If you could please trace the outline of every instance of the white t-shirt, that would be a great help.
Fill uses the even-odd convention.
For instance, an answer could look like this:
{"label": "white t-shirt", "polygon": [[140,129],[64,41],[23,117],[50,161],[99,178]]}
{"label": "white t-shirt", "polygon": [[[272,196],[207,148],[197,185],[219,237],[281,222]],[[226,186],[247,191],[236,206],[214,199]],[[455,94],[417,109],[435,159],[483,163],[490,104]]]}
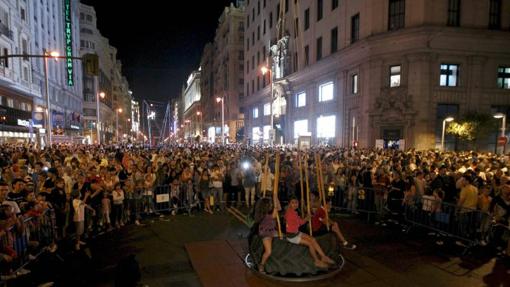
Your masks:
{"label": "white t-shirt", "polygon": [[74,199],[73,202],[74,214],[73,221],[76,222],[80,222],[85,220],[85,204],[82,200],[78,199]]}

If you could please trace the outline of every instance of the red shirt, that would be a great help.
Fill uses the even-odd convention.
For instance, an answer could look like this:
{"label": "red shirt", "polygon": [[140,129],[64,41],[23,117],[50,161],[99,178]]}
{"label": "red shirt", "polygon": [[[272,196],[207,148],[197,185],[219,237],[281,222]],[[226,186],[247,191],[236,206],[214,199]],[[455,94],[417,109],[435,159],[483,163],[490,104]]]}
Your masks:
{"label": "red shirt", "polygon": [[299,227],[307,222],[301,218],[298,214],[297,211],[290,208],[289,207],[286,211],[285,215],[286,227],[286,233],[298,233],[299,231]]}
{"label": "red shirt", "polygon": [[317,209],[312,218],[312,230],[315,231],[319,230],[323,224],[324,218],[325,220],[326,215],[325,211],[323,207],[321,207]]}

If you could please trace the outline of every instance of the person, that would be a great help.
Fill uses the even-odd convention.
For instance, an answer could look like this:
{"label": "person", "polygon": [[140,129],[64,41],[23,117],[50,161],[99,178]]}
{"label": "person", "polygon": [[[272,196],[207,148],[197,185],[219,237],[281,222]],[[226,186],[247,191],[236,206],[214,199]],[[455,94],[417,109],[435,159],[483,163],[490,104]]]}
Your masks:
{"label": "person", "polygon": [[121,183],[116,183],[115,185],[115,189],[112,194],[113,202],[113,222],[117,228],[119,228],[124,225],[122,220],[123,216],[123,212],[124,206],[123,208],[124,196],[124,192],[121,187]]}
{"label": "person", "polygon": [[273,195],[273,203],[269,197],[265,197],[260,199],[255,206],[255,213],[254,218],[257,225],[258,223],[258,235],[262,238],[262,242],[264,247],[264,252],[262,256],[261,261],[258,265],[258,271],[264,274],[265,270],[264,267],[271,254],[272,250],[272,242],[273,238],[277,236],[276,219],[278,215],[278,211],[281,209],[277,198]]}
{"label": "person", "polygon": [[320,268],[327,268],[329,264],[335,264],[335,261],[330,258],[325,254],[320,246],[314,238],[310,236],[299,231],[299,227],[307,222],[311,218],[307,216],[307,220],[302,219],[298,214],[296,210],[299,206],[299,201],[294,197],[290,199],[289,204],[285,213],[286,231],[286,236],[287,240],[291,243],[296,244],[307,246],[316,266]]}
{"label": "person", "polygon": [[504,184],[501,188],[501,193],[492,200],[490,204],[489,210],[492,215],[494,219],[494,223],[500,228],[495,229],[495,238],[499,241],[506,241],[506,250],[500,252],[500,254],[510,258],[510,192],[510,185]]}
{"label": "person", "polygon": [[85,245],[86,243],[80,240],[84,232],[85,222],[85,208],[89,209],[95,215],[95,210],[85,203],[89,195],[89,193],[86,194],[84,200],[80,199],[80,192],[75,191],[73,195],[73,201],[74,215],[73,220],[75,224],[76,235],[75,244],[75,249],[80,250],[80,245]]}
{"label": "person", "polygon": [[213,210],[211,209],[210,202],[209,182],[209,178],[208,171],[204,168],[200,174],[199,185],[199,190],[202,197],[204,201],[204,210],[209,213],[213,215]]}
{"label": "person", "polygon": [[255,198],[256,189],[257,181],[257,177],[255,171],[255,169],[251,163],[248,164],[244,163],[243,169],[244,168],[242,175],[243,177],[243,185],[245,192],[245,199],[246,207],[250,208],[253,206]]}
{"label": "person", "polygon": [[357,246],[348,242],[345,238],[340,230],[338,223],[330,220],[326,216],[326,209],[328,213],[331,208],[330,204],[326,202],[326,205],[321,205],[316,210],[312,217],[312,230],[314,236],[318,236],[323,235],[329,232],[328,229],[328,225],[331,231],[335,234],[343,248],[349,249],[353,250],[357,248]]}
{"label": "person", "polygon": [[109,232],[112,228],[111,227],[110,217],[111,209],[111,202],[108,193],[104,192],[103,195],[102,203],[101,208],[101,220],[102,222],[106,227]]}

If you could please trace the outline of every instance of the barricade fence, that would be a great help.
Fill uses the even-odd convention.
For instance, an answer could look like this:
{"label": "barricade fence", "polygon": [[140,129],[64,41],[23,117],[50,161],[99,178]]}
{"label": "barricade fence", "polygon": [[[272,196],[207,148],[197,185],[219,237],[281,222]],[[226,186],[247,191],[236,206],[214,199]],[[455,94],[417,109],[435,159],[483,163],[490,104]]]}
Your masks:
{"label": "barricade fence", "polygon": [[[393,221],[409,228],[418,226],[438,233],[442,235],[463,241],[473,247],[486,237],[491,227],[492,217],[487,213],[474,209],[462,208],[450,203],[443,202],[430,196],[423,196],[409,195],[397,188],[352,186],[342,188],[326,186],[328,200],[331,204],[332,212],[359,214],[363,215],[368,221],[373,222]],[[154,188],[155,212],[169,212],[183,210],[191,210],[195,205],[202,206],[203,197],[191,187],[181,186],[179,192],[173,193],[169,184]],[[243,195],[234,198],[226,195],[230,192],[216,193],[211,190],[207,195],[212,205],[220,207],[239,204],[239,198],[244,205],[244,192],[242,188],[237,190]],[[281,205],[285,205],[290,197],[294,195],[300,199],[301,190],[293,190],[289,192],[282,184],[279,194]],[[260,190],[257,190],[257,197],[262,196]]]}
{"label": "barricade fence", "polygon": [[30,257],[36,257],[44,251],[44,248],[55,242],[56,236],[54,209],[48,209],[39,215],[35,215],[25,218],[20,222],[14,224],[3,230],[0,234],[0,252],[3,258],[3,267],[14,272],[22,268],[30,261]]}

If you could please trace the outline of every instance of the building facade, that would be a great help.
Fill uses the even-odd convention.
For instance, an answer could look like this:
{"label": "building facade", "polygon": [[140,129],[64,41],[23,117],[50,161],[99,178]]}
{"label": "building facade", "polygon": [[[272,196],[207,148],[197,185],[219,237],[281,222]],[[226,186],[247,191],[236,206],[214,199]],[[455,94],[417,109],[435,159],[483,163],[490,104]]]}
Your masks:
{"label": "building facade", "polygon": [[97,20],[95,9],[91,6],[80,4],[80,54],[83,56],[87,54],[97,54],[99,61],[99,76],[91,76],[87,74],[83,74],[83,104],[84,126],[84,134],[90,143],[97,143],[97,130],[96,126],[98,121],[97,107],[99,98],[99,117],[100,143],[106,143],[115,142],[122,139],[128,128],[131,111],[131,98],[127,81],[122,75],[122,67],[121,63],[117,58],[117,49],[109,44],[109,40],[101,35],[97,27]]}
{"label": "building facade", "polygon": [[214,41],[205,45],[201,60],[201,91],[202,95],[201,102],[202,106],[207,108],[200,112],[198,120],[202,122],[202,132],[207,141],[221,143],[222,107],[222,100],[224,107],[223,113],[225,125],[223,129],[227,142],[235,142],[238,134],[244,126],[243,114],[240,108],[240,103],[244,96],[244,53],[243,49],[244,37],[244,1],[238,1],[225,8],[218,21],[218,26],[216,30]]}
{"label": "building facade", "polygon": [[[507,48],[510,43],[510,3],[498,0],[479,1],[475,0],[337,0],[279,1],[249,0],[247,4],[245,22],[245,97],[243,102],[246,124],[246,135],[252,143],[270,142],[271,129],[275,129],[275,143],[296,143],[299,135],[311,135],[313,143],[325,143],[343,146],[373,147],[377,146],[424,149],[439,147],[442,121],[447,116],[459,117],[472,111],[490,114],[498,111],[508,113],[510,102],[510,52]],[[271,72],[263,74],[260,67],[268,64]]]}
{"label": "building facade", "polygon": [[[46,141],[47,105],[45,89],[44,59],[40,57],[46,52],[56,52],[61,55],[78,56],[79,31],[78,12],[79,1],[75,0],[63,1],[54,0],[34,1],[22,1],[2,0],[0,4],[0,52],[1,56],[10,55],[27,55],[23,57],[13,57],[0,61],[0,135],[0,141],[32,141],[44,145]],[[48,59],[48,79],[52,133],[55,141],[70,141],[81,134],[82,87],[81,76],[81,62],[71,60],[71,64],[66,60],[52,60]]]}
{"label": "building facade", "polygon": [[183,87],[182,92],[182,115],[183,119],[180,126],[181,130],[181,133],[186,141],[190,141],[198,137],[202,138],[202,121],[201,94],[201,68],[197,71],[193,71],[189,76],[186,83]]}

